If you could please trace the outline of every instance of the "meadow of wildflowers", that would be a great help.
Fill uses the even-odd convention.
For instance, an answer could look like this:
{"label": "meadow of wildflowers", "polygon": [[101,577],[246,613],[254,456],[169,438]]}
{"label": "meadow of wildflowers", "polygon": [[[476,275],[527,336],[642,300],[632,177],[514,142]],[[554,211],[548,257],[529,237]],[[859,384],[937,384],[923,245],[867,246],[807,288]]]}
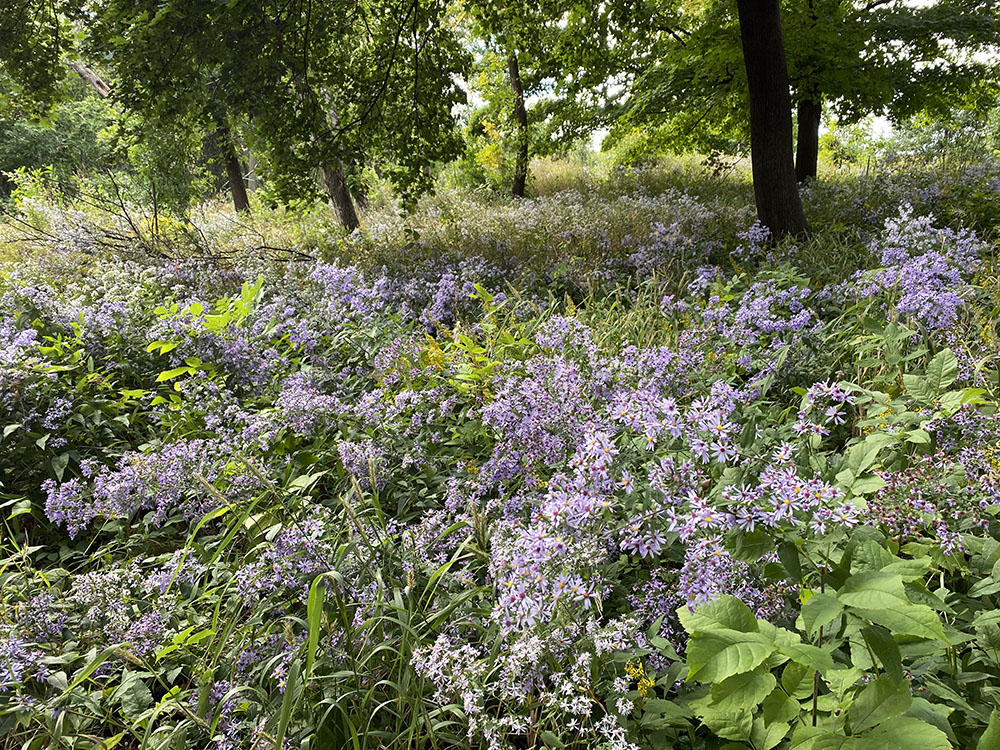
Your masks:
{"label": "meadow of wildflowers", "polygon": [[[344,238],[287,219],[269,229],[298,242],[295,263],[233,252],[221,261],[106,254],[93,246],[96,222],[74,208],[22,205],[46,234],[19,238],[16,224],[3,227],[11,248],[0,279],[0,521],[0,748],[138,748],[738,748],[795,750],[1000,747],[1000,440],[996,249],[1000,169],[987,165],[959,173],[891,171],[812,184],[804,195],[816,228],[812,239],[774,246],[753,219],[747,187],[615,173],[601,184],[508,205],[448,194],[427,200],[415,215],[375,214],[365,232]],[[205,226],[203,236],[238,245],[234,235]]]}

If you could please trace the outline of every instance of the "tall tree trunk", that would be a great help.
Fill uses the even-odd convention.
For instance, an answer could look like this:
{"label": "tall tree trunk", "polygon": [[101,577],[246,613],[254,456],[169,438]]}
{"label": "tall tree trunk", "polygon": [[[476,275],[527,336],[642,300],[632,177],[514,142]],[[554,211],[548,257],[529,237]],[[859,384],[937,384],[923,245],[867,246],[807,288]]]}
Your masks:
{"label": "tall tree trunk", "polygon": [[360,226],[359,218],[345,179],[342,166],[338,163],[336,167],[322,165],[322,177],[335,212],[341,224],[346,228],[348,232],[352,232]]}
{"label": "tall tree trunk", "polygon": [[514,94],[513,116],[517,129],[516,137],[517,147],[514,177],[512,185],[512,196],[520,198],[524,197],[528,169],[528,121],[518,61],[515,53],[511,53],[508,58],[508,69],[511,87]]}
{"label": "tall tree trunk", "polygon": [[[360,226],[360,221],[356,208],[346,181],[342,162],[338,159],[335,164],[325,164],[321,166],[322,177],[335,212],[340,222],[348,232],[352,232]],[[327,131],[325,137],[331,137],[339,123],[339,116],[331,93],[324,88],[321,92],[326,108]]]}
{"label": "tall tree trunk", "polygon": [[751,155],[754,191],[758,217],[775,238],[804,234],[807,228],[796,182],[792,148],[791,102],[779,12],[779,0],[737,0],[740,29],[748,87],[750,109]]}
{"label": "tall tree trunk", "polygon": [[243,172],[229,126],[221,115],[216,115],[214,119],[216,127],[215,135],[222,154],[235,210],[239,213],[250,214],[249,202],[244,180]]}
{"label": "tall tree trunk", "polygon": [[819,143],[819,130],[822,111],[821,98],[817,95],[800,100],[797,110],[797,122],[798,128],[795,164],[796,181],[800,183],[809,178],[815,178],[817,174]]}

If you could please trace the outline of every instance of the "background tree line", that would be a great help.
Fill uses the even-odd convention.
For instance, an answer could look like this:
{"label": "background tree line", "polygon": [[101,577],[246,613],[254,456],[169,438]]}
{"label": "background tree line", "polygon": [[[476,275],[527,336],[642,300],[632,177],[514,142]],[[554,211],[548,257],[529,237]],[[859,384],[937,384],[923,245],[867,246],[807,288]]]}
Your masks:
{"label": "background tree line", "polygon": [[995,53],[1000,36],[1000,12],[994,0],[938,0],[915,7],[902,0],[620,0],[597,4],[573,0],[32,0],[13,0],[0,8],[0,169],[51,165],[57,180],[104,170],[137,176],[152,201],[181,212],[196,199],[225,188],[238,212],[250,211],[248,188],[261,186],[263,200],[288,206],[328,199],[346,230],[357,229],[372,175],[391,183],[405,206],[430,187],[439,165],[460,159],[483,172],[505,175],[511,195],[524,197],[531,157],[567,149],[601,130],[609,130],[607,141],[641,155],[669,150],[741,154],[750,151],[759,219],[778,237],[808,231],[796,185],[816,175],[823,115],[850,126],[875,113],[900,124],[922,114],[948,118],[958,110],[985,112],[997,102]]}

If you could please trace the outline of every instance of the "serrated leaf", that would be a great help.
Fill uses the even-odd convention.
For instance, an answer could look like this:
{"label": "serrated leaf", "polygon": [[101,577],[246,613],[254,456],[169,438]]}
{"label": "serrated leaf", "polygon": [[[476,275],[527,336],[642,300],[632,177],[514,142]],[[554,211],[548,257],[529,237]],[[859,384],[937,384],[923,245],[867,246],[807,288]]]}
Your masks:
{"label": "serrated leaf", "polygon": [[907,682],[882,677],[868,685],[859,693],[850,707],[847,715],[851,725],[851,733],[856,735],[892,718],[900,716],[909,709],[912,699]]}
{"label": "serrated leaf", "polygon": [[800,663],[789,660],[782,672],[781,683],[785,695],[802,700],[813,692],[815,671]]}
{"label": "serrated leaf", "polygon": [[898,682],[903,679],[902,661],[899,647],[892,635],[885,628],[874,626],[868,626],[861,630],[862,637],[880,661],[888,677]]}
{"label": "serrated leaf", "polygon": [[927,383],[937,394],[942,392],[955,381],[958,375],[958,362],[957,358],[950,348],[946,348],[934,356],[928,364],[926,374]]}
{"label": "serrated leaf", "polygon": [[720,681],[730,676],[753,670],[775,652],[775,646],[757,633],[745,633],[729,630],[719,630],[692,637],[688,644],[686,657],[689,668],[688,680],[695,678],[702,682],[711,683]]}
{"label": "serrated leaf", "polygon": [[756,619],[749,607],[735,596],[723,595],[713,601],[698,607],[693,613],[686,607],[679,608],[677,613],[682,625],[689,634],[707,632],[720,629],[744,632],[758,632],[758,627]]}
{"label": "serrated leaf", "polygon": [[769,672],[749,672],[735,675],[712,685],[710,693],[713,708],[731,711],[748,711],[762,702],[775,687],[777,683],[776,678]]}
{"label": "serrated leaf", "polygon": [[831,622],[843,612],[844,606],[840,600],[833,596],[821,593],[815,593],[802,605],[801,615],[808,635],[812,636],[822,627]]}
{"label": "serrated leaf", "polygon": [[952,746],[944,732],[934,726],[916,718],[908,717],[897,717],[885,721],[865,737],[864,750],[934,750],[951,750]]}
{"label": "serrated leaf", "polygon": [[902,377],[904,386],[906,393],[912,396],[920,402],[925,403],[930,403],[934,401],[936,394],[934,390],[928,383],[925,378],[915,374],[904,374]]}
{"label": "serrated leaf", "polygon": [[778,652],[796,662],[823,674],[827,671],[833,669],[834,664],[831,655],[826,651],[816,646],[800,643],[796,644],[779,645]]}
{"label": "serrated leaf", "polygon": [[896,574],[879,571],[864,571],[851,576],[844,584],[837,593],[837,598],[845,605],[858,608],[872,609],[893,607],[907,602],[901,576]]}
{"label": "serrated leaf", "polygon": [[753,723],[751,734],[751,742],[755,750],[770,750],[779,744],[787,734],[790,728],[790,724],[783,722],[767,723],[761,718],[757,718]]}
{"label": "serrated leaf", "polygon": [[890,608],[871,609],[855,608],[856,613],[866,618],[872,622],[884,626],[895,635],[909,635],[948,643],[941,622],[936,612],[926,605],[905,602]]}

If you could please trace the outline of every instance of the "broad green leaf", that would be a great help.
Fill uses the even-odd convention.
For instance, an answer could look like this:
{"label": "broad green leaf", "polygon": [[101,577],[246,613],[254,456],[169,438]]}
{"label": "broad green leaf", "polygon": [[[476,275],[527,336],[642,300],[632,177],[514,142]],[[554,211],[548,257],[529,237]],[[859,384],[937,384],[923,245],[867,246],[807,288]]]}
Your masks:
{"label": "broad green leaf", "polygon": [[756,619],[749,607],[735,596],[723,595],[711,602],[700,606],[692,613],[686,606],[678,609],[677,613],[681,623],[689,634],[699,633],[722,629],[744,632],[757,632],[758,628]]}
{"label": "broad green leaf", "polygon": [[710,692],[712,707],[732,711],[748,711],[762,702],[776,685],[776,678],[769,672],[750,672],[735,675],[712,685]]}
{"label": "broad green leaf", "polygon": [[881,568],[882,572],[898,574],[905,583],[919,579],[926,575],[932,562],[931,557],[920,557],[912,559],[908,559],[894,558],[893,561]]}
{"label": "broad green leaf", "polygon": [[864,571],[851,576],[840,589],[837,594],[838,599],[845,605],[858,608],[872,609],[898,606],[902,603],[908,603],[903,586],[902,578],[897,574],[874,571]]}
{"label": "broad green leaf", "polygon": [[781,682],[782,688],[787,695],[797,699],[803,699],[813,692],[815,671],[800,663],[790,660],[782,671]]}
{"label": "broad green leaf", "polygon": [[142,679],[135,672],[126,672],[122,684],[116,691],[121,704],[124,715],[131,720],[136,721],[146,709],[153,705],[153,695]]}
{"label": "broad green leaf", "polygon": [[734,712],[726,710],[718,710],[707,708],[698,717],[715,735],[723,739],[738,740],[749,740],[752,727],[752,713],[748,711],[740,712]]}
{"label": "broad green leaf", "polygon": [[872,622],[883,626],[895,635],[908,635],[947,642],[941,621],[936,612],[926,605],[914,604],[904,601],[894,607],[874,609],[856,608],[856,614],[866,618]]}
{"label": "broad green leaf", "polygon": [[155,382],[164,382],[178,377],[191,371],[190,367],[186,365],[163,371],[158,375]]}
{"label": "broad green leaf", "polygon": [[930,403],[934,401],[937,392],[929,384],[925,378],[915,374],[905,374],[902,376],[904,386],[906,393],[912,396],[918,401],[922,403]]}
{"label": "broad green leaf", "polygon": [[1000,747],[1000,715],[995,708],[990,715],[988,726],[979,740],[977,744],[977,750],[995,750]]}
{"label": "broad green leaf", "polygon": [[558,737],[555,733],[550,730],[545,730],[540,733],[540,738],[546,747],[551,747],[560,750],[566,746]]}
{"label": "broad green leaf", "polygon": [[702,682],[709,683],[719,682],[730,676],[753,670],[775,652],[775,646],[757,633],[743,633],[731,630],[720,630],[697,635],[689,641],[686,653],[686,658],[689,668],[688,680],[695,678]]}
{"label": "broad green leaf", "polygon": [[850,487],[851,491],[854,495],[861,495],[870,494],[877,491],[886,485],[885,479],[875,474],[867,474],[857,478]]}
{"label": "broad green leaf", "polygon": [[905,716],[916,718],[933,725],[945,733],[949,740],[954,744],[958,741],[948,718],[955,709],[940,703],[932,703],[924,698],[915,697]]}
{"label": "broad green leaf", "polygon": [[813,593],[802,606],[801,615],[808,635],[812,636],[822,627],[834,620],[844,611],[844,605],[836,597],[822,593]]}
{"label": "broad green leaf", "polygon": [[788,723],[782,722],[766,723],[761,717],[754,720],[751,732],[751,742],[755,750],[770,750],[779,744],[787,734],[790,728]]}
{"label": "broad green leaf", "polygon": [[862,628],[861,633],[865,641],[880,661],[888,677],[898,682],[903,679],[902,661],[899,647],[892,635],[886,629],[876,626]]}
{"label": "broad green leaf", "polygon": [[952,746],[945,733],[936,727],[919,719],[910,717],[896,717],[885,721],[864,738],[863,750],[951,750]]}
{"label": "broad green leaf", "polygon": [[955,381],[958,375],[958,362],[957,358],[950,348],[946,348],[934,356],[928,364],[926,375],[928,385],[938,394],[942,392]]}
{"label": "broad green leaf", "polygon": [[909,709],[912,699],[908,684],[904,681],[896,681],[882,677],[867,685],[854,700],[847,713],[852,734],[857,735],[887,720],[901,715]]}
{"label": "broad green leaf", "polygon": [[795,581],[802,581],[802,574],[801,563],[799,557],[799,551],[795,544],[789,541],[786,541],[779,544],[777,548],[778,556],[781,563]]}
{"label": "broad green leaf", "polygon": [[822,674],[834,668],[834,664],[830,653],[816,646],[798,643],[798,644],[779,645],[778,650],[781,654],[788,657],[793,661],[808,667]]}

